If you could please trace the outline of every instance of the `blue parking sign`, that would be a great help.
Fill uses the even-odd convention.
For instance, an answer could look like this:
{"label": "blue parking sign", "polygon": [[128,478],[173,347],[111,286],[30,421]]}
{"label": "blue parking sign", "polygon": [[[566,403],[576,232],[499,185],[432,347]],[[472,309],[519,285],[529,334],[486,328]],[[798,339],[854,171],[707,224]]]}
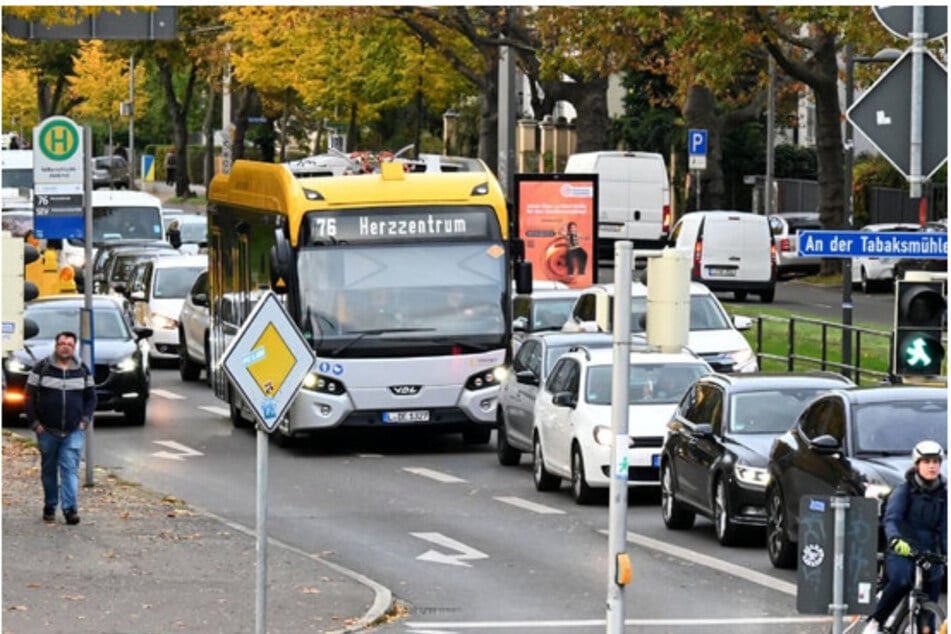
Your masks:
{"label": "blue parking sign", "polygon": [[688,155],[706,156],[707,152],[707,130],[703,129],[690,129],[688,132]]}

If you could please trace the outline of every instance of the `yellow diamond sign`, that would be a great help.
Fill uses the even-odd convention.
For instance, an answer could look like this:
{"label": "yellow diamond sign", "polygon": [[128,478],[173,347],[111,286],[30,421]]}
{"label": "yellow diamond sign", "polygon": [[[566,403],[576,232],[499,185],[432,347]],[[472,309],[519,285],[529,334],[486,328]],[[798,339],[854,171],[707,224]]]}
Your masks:
{"label": "yellow diamond sign", "polygon": [[263,393],[268,396],[272,396],[280,390],[284,379],[290,372],[296,361],[295,357],[276,329],[273,323],[269,323],[254,346],[251,354],[257,357],[248,366],[248,371],[255,380]]}

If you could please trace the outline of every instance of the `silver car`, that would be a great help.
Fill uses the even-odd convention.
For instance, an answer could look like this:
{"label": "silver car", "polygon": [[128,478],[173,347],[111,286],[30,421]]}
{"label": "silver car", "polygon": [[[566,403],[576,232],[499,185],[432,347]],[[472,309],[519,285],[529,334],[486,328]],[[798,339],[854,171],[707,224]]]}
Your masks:
{"label": "silver car", "polygon": [[785,277],[798,273],[810,274],[819,272],[821,264],[821,257],[815,256],[798,256],[798,230],[822,230],[818,212],[805,212],[785,212],[768,215],[770,231],[776,248],[778,272],[779,277]]}

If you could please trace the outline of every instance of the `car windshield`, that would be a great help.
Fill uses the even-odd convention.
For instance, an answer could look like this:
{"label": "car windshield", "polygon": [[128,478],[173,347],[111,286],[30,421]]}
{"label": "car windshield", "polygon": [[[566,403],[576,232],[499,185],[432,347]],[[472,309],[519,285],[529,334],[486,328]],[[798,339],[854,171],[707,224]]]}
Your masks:
{"label": "car windshield", "polygon": [[575,297],[553,298],[533,299],[532,316],[532,331],[551,329],[560,330],[570,316],[576,300]]}
{"label": "car windshield", "polygon": [[207,222],[205,218],[201,216],[200,220],[180,221],[180,234],[183,243],[199,243],[207,241]]}
{"label": "car windshield", "polygon": [[206,267],[197,267],[160,268],[156,271],[153,294],[156,299],[181,299],[185,298],[198,276]]}
{"label": "car windshield", "polygon": [[612,341],[608,339],[603,342],[587,342],[583,343],[577,342],[555,345],[549,345],[546,350],[543,373],[546,377],[551,369],[560,357],[575,347],[582,346],[586,348],[591,348],[608,347],[612,345]]}
{"label": "car windshield", "polygon": [[[629,405],[658,404],[671,404],[679,402],[688,387],[697,379],[709,373],[708,367],[700,363],[654,364],[637,363],[630,366],[628,399]],[[611,405],[611,397],[613,365],[597,365],[588,367],[585,398],[590,405]]]}
{"label": "car windshield", "polygon": [[[106,242],[122,239],[143,239],[162,240],[162,226],[160,208],[141,206],[135,207],[117,207],[94,207],[93,212],[93,241],[96,246]],[[75,244],[82,245],[81,240]]]}
{"label": "car windshield", "polygon": [[756,434],[776,434],[784,432],[794,426],[796,419],[803,409],[816,395],[829,388],[825,387],[806,388],[796,387],[736,393],[731,398],[729,404],[729,431],[733,433]]}
{"label": "car windshield", "polygon": [[2,175],[2,188],[25,188],[32,189],[34,185],[34,169],[12,168],[4,167],[0,172]]}
{"label": "car windshield", "polygon": [[865,453],[900,455],[910,455],[915,444],[923,439],[945,439],[947,435],[947,399],[926,398],[921,400],[909,401],[894,400],[883,402],[856,405],[853,419],[854,433],[854,448],[856,454]]}
{"label": "car windshield", "polygon": [[[58,332],[65,331],[80,332],[80,306],[31,305],[24,311],[24,316],[33,320],[38,328],[38,332],[34,339],[39,340],[45,339],[52,340]],[[118,308],[108,307],[96,307],[93,313],[94,340],[129,340],[131,336],[128,326]]]}
{"label": "car windshield", "polygon": [[[726,314],[713,296],[709,295],[690,295],[690,320],[689,331],[720,330],[733,328]],[[642,333],[646,331],[647,297],[633,297],[631,304],[631,333]]]}

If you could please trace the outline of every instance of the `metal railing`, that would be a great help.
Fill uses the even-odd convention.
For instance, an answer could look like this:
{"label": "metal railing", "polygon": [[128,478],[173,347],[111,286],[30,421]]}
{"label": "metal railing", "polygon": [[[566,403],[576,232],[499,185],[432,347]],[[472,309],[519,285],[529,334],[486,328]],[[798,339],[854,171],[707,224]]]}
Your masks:
{"label": "metal railing", "polygon": [[[892,340],[892,332],[865,328],[794,315],[789,318],[761,315],[754,317],[756,332],[756,354],[761,370],[764,359],[784,363],[786,371],[807,371],[812,370],[837,371],[859,384],[867,384],[887,382],[892,378],[889,372]],[[776,350],[764,351],[764,323],[786,324],[786,350]],[[872,348],[888,350],[884,360],[884,370],[871,367],[868,361],[863,367],[863,345],[866,350]],[[841,362],[841,344],[843,336],[851,337],[853,362],[848,364]],[[817,346],[814,335],[797,337],[797,333],[804,334],[805,327],[811,327],[812,331],[818,330],[818,357],[803,353],[803,348],[808,347],[813,349]],[[883,341],[884,345],[874,346],[873,341]],[[880,367],[883,360],[879,359],[876,365]]]}

